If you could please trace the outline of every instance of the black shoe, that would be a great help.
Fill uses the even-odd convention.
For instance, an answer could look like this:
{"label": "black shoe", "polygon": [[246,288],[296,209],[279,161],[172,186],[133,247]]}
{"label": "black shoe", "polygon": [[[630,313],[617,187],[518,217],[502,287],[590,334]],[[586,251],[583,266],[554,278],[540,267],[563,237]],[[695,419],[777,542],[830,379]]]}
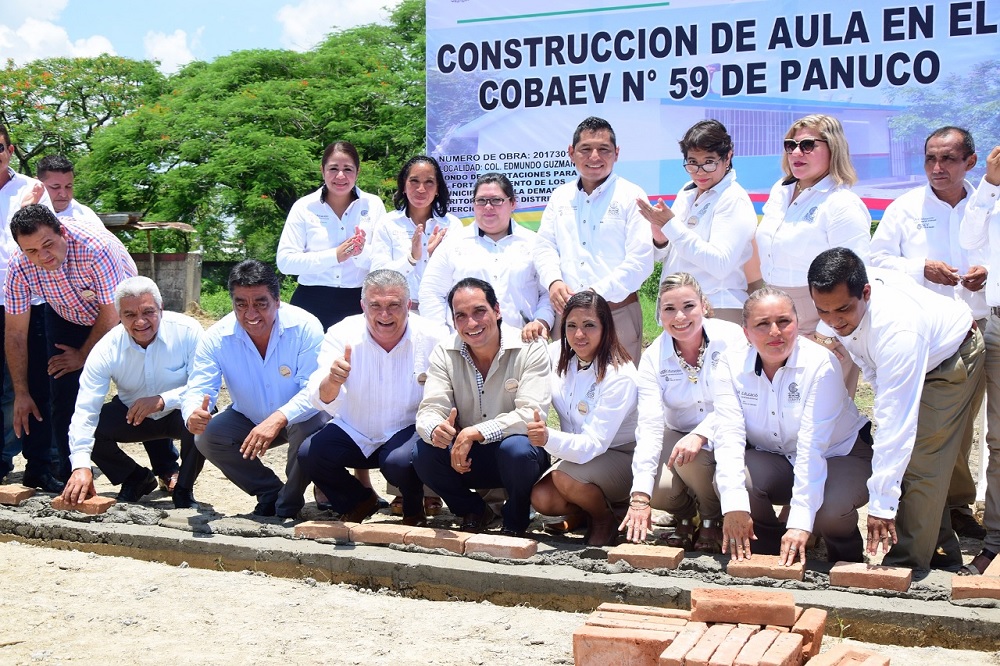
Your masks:
{"label": "black shoe", "polygon": [[931,569],[939,569],[951,572],[957,572],[963,567],[963,559],[961,552],[955,553],[949,553],[944,551],[942,547],[938,547],[935,551],[930,561],[930,565]]}
{"label": "black shoe", "polygon": [[987,531],[976,519],[973,515],[953,509],[950,513],[952,526],[957,535],[960,537],[972,538],[982,540],[985,538]]}
{"label": "black shoe", "polygon": [[150,470],[144,470],[145,474],[143,478],[137,482],[130,482],[127,480],[122,483],[117,498],[117,502],[126,502],[133,503],[137,502],[144,496],[156,490],[157,486],[157,480]]}
{"label": "black shoe", "polygon": [[267,517],[274,517],[276,512],[275,507],[275,500],[269,501],[259,501],[252,513],[256,516]]}
{"label": "black shoe", "polygon": [[506,528],[501,529],[500,534],[503,536],[519,538],[526,538],[526,530],[517,530],[511,529],[504,527]]}
{"label": "black shoe", "polygon": [[41,489],[44,492],[58,494],[63,492],[65,484],[48,472],[43,472],[42,474],[34,475],[24,474],[22,481],[22,485],[31,488]]}
{"label": "black shoe", "polygon": [[175,487],[172,497],[173,499],[174,507],[178,509],[187,508],[199,508],[198,504],[193,495],[193,491],[185,488]]}
{"label": "black shoe", "polygon": [[353,508],[349,511],[341,515],[340,519],[342,522],[359,523],[373,515],[378,510],[378,495],[372,491],[368,497],[360,502]]}
{"label": "black shoe", "polygon": [[496,516],[487,504],[483,513],[470,513],[463,516],[461,527],[461,531],[473,533],[479,533],[486,529]]}

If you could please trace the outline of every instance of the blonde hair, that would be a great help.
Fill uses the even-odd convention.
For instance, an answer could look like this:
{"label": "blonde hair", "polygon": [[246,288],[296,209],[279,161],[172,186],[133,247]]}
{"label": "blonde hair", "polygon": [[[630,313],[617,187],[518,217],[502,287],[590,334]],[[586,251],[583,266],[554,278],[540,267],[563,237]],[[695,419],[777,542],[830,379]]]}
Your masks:
{"label": "blonde hair", "polygon": [[764,286],[751,293],[743,304],[742,313],[742,323],[745,328],[747,326],[747,322],[751,316],[753,307],[760,301],[770,297],[776,297],[786,301],[790,304],[794,317],[798,320],[796,307],[793,299],[787,292],[772,286]]}
{"label": "blonde hair", "polygon": [[714,316],[714,311],[711,304],[705,296],[697,280],[691,274],[684,272],[677,272],[664,277],[660,285],[657,302],[657,312],[659,313],[660,307],[660,303],[664,294],[673,290],[684,287],[689,287],[694,291],[702,303],[705,309],[705,316],[710,318]]}
{"label": "blonde hair", "polygon": [[[785,139],[792,139],[799,129],[808,128],[814,130],[819,134],[818,138],[822,139],[826,142],[830,152],[829,174],[838,185],[853,186],[858,180],[857,174],[851,162],[848,143],[841,123],[835,117],[823,114],[813,114],[804,117],[794,122],[785,135]],[[781,165],[786,177],[792,177],[788,154],[783,151]]]}

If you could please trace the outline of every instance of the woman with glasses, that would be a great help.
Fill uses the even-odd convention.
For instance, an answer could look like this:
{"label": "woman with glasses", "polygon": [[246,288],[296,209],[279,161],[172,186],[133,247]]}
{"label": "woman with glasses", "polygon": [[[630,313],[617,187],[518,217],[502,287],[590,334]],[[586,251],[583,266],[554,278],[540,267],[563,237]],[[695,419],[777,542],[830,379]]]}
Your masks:
{"label": "woman with glasses", "polygon": [[447,234],[458,235],[462,227],[461,220],[447,211],[450,199],[447,185],[439,165],[433,157],[419,155],[410,159],[399,172],[397,178],[397,189],[393,197],[394,211],[386,215],[384,222],[375,229],[372,245],[371,270],[392,269],[407,277],[411,296],[411,310],[419,311],[419,286],[428,262]]}
{"label": "woman with glasses", "polygon": [[[799,334],[810,336],[830,348],[838,347],[833,338],[815,335],[819,319],[809,294],[806,277],[809,265],[820,252],[833,247],[844,247],[852,250],[867,263],[869,259],[871,218],[865,203],[849,188],[857,182],[857,175],[850,159],[849,149],[842,125],[835,117],[815,113],[795,121],[787,132],[783,145],[782,167],[785,176],[774,185],[763,209],[763,217],[756,231],[756,242],[759,249],[762,275],[765,282],[789,294],[801,316],[798,323]],[[835,349],[843,365],[849,392],[853,395],[859,373],[847,354]]]}
{"label": "woman with glasses", "polygon": [[456,282],[468,276],[488,281],[496,291],[504,323],[522,329],[522,339],[529,341],[548,338],[554,315],[547,290],[541,284],[532,259],[537,234],[515,223],[511,216],[516,205],[514,189],[508,178],[501,173],[486,173],[479,177],[473,189],[474,223],[460,230],[436,251],[429,261],[420,285],[419,296],[421,315],[452,329],[452,322],[448,312],[447,295]]}
{"label": "woman with glasses", "polygon": [[315,315],[325,329],[349,315],[361,313],[361,286],[370,269],[369,239],[385,212],[385,206],[377,196],[361,191],[356,184],[360,162],[358,151],[349,141],[339,141],[326,146],[322,160],[323,186],[295,202],[289,213],[278,244],[276,262],[281,273],[298,276],[298,286],[289,301]]}
{"label": "woman with glasses", "polygon": [[680,142],[685,169],[693,178],[679,192],[672,207],[667,208],[661,198],[654,207],[645,199],[638,199],[639,212],[651,223],[655,259],[663,262],[661,275],[665,277],[677,272],[688,272],[696,278],[718,317],[739,324],[742,305],[747,296],[747,279],[743,267],[752,256],[752,241],[757,222],[756,214],[748,194],[736,181],[736,174],[733,168],[733,142],[724,125],[716,120],[703,120],[689,128]]}

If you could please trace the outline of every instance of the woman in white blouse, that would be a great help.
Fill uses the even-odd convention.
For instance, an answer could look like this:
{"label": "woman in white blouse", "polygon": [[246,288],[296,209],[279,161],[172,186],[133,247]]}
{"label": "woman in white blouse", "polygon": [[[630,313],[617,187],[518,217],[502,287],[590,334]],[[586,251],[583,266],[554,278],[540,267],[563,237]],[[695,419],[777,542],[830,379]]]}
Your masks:
{"label": "woman in white blouse", "polygon": [[361,313],[361,285],[370,268],[369,238],[385,213],[384,204],[377,196],[363,192],[356,186],[360,157],[355,147],[347,141],[338,141],[326,147],[322,161],[323,187],[301,198],[292,206],[280,237],[276,260],[278,269],[283,273],[298,276],[298,285],[290,302],[317,316],[325,329],[349,315]]}
{"label": "woman in white blouse", "polygon": [[559,459],[534,486],[530,500],[537,511],[546,515],[567,517],[567,530],[586,520],[589,524],[584,543],[600,546],[611,545],[617,537],[615,517],[611,506],[624,504],[631,484],[631,465],[636,419],[636,368],[617,336],[610,307],[604,298],[588,289],[573,295],[566,303],[561,326],[561,340],[551,343],[549,348],[555,371],[551,374],[553,405],[560,419],[560,429],[547,428],[543,415],[536,410],[535,421],[528,426],[528,441]]}
{"label": "woman in white blouse", "polygon": [[532,259],[537,234],[514,222],[511,216],[517,204],[514,189],[508,178],[501,173],[485,173],[477,179],[473,192],[475,223],[458,231],[430,258],[419,288],[420,314],[452,329],[453,325],[448,312],[447,295],[456,282],[467,277],[480,278],[490,283],[496,291],[503,319],[508,325],[521,328],[524,341],[548,337],[554,316],[547,289],[542,287]]}
{"label": "woman in white blouse", "polygon": [[410,159],[400,170],[397,177],[397,189],[393,198],[395,210],[387,214],[375,229],[371,243],[371,270],[392,269],[407,277],[411,295],[411,310],[419,311],[419,286],[429,259],[448,234],[457,235],[462,228],[462,222],[448,211],[450,199],[448,188],[439,165],[433,157],[419,155]]}
{"label": "woman in white blouse", "polygon": [[713,312],[695,277],[686,272],[666,275],[661,283],[659,298],[659,318],[664,331],[644,352],[638,368],[638,423],[632,468],[633,478],[629,511],[621,526],[630,541],[642,542],[651,528],[651,507],[667,511],[674,516],[676,528],[665,540],[670,546],[713,552],[721,550],[721,512],[718,495],[713,487],[714,459],[711,453],[711,414],[713,410],[713,375],[721,354],[731,348],[747,348],[746,338],[738,325],[708,316]]}
{"label": "woman in white blouse", "polygon": [[[744,330],[753,347],[746,350],[734,350],[723,355],[716,377],[714,448],[716,461],[716,481],[723,510],[724,552],[739,560],[750,557],[751,552],[778,555],[783,565],[791,565],[797,557],[805,563],[806,543],[813,532],[823,537],[830,561],[863,562],[863,541],[858,526],[858,508],[868,501],[867,481],[871,474],[872,454],[870,424],[858,411],[844,387],[834,356],[822,347],[800,337],[795,306],[788,294],[767,286],[751,294],[744,306]],[[782,522],[775,514],[774,505],[791,505],[786,522]]]}
{"label": "woman in white blouse", "polygon": [[[868,263],[870,255],[871,217],[866,205],[851,189],[858,179],[850,158],[848,143],[841,123],[831,115],[813,114],[794,121],[783,142],[782,169],[785,175],[771,188],[755,238],[759,251],[761,274],[765,283],[789,294],[801,316],[799,323],[800,334],[812,336],[829,347],[840,347],[829,337],[815,335],[819,319],[809,294],[806,275],[812,260],[821,252],[833,247],[847,247]],[[848,355],[838,348],[846,383],[852,396],[857,385],[858,371]]]}
{"label": "woman in white blouse", "polygon": [[672,207],[668,208],[661,199],[654,207],[645,199],[637,199],[639,212],[651,223],[655,259],[663,262],[662,273],[664,277],[677,272],[686,272],[695,276],[717,317],[739,325],[742,305],[747,296],[747,279],[743,267],[753,255],[752,242],[757,224],[757,216],[749,195],[736,181],[736,173],[733,167],[733,142],[724,125],[716,120],[702,120],[689,128],[680,142],[685,169],[693,178],[679,192]]}

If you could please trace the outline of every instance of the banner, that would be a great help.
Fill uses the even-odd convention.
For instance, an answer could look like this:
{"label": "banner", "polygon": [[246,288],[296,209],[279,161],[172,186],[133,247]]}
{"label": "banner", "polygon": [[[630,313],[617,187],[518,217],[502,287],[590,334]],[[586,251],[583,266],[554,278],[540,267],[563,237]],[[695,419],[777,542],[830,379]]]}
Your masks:
{"label": "banner", "polygon": [[590,115],[601,116],[613,125],[621,151],[615,172],[643,187],[649,195],[670,201],[688,179],[677,142],[691,124],[710,117],[722,122],[734,138],[737,179],[750,193],[759,211],[769,189],[780,176],[781,142],[792,121],[814,112],[835,115],[844,126],[860,181],[854,189],[866,200],[876,220],[892,198],[925,181],[922,144],[929,131],[948,124],[970,128],[982,158],[1000,139],[1000,33],[1000,0],[907,3],[884,0],[822,4],[773,0],[684,0],[668,2],[612,3],[577,0],[524,1],[427,0],[427,150],[442,164],[458,216],[471,217],[472,184],[480,173],[500,170],[512,180],[518,193],[518,219],[533,226],[553,189],[576,175],[566,151],[578,122]]}

